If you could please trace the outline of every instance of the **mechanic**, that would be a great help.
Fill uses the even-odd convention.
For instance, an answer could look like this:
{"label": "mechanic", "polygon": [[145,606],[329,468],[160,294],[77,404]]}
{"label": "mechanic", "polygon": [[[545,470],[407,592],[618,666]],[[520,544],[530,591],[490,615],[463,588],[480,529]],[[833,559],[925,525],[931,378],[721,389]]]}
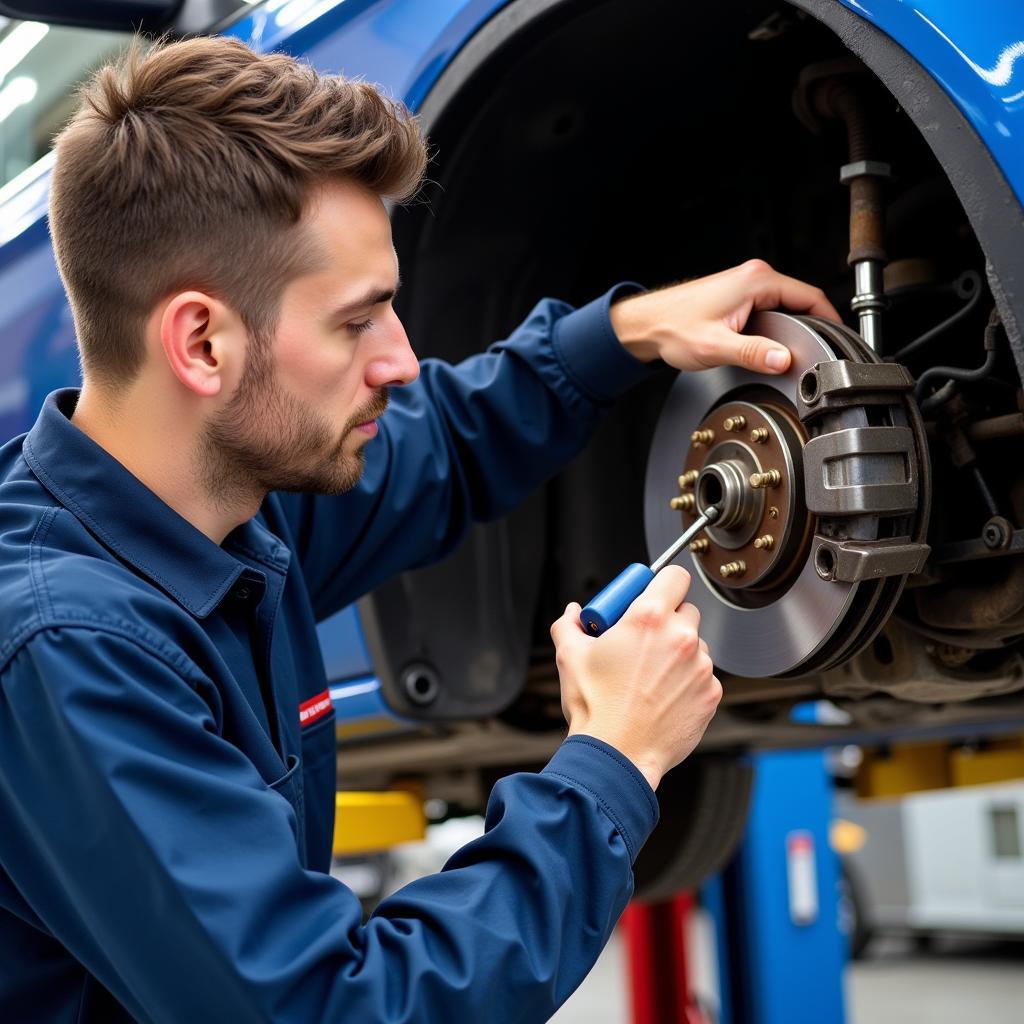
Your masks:
{"label": "mechanic", "polygon": [[382,902],[364,925],[357,897],[330,874],[335,781],[335,735],[315,625],[392,575],[444,556],[472,522],[502,516],[579,452],[614,399],[646,375],[657,358],[686,371],[732,362],[767,374],[786,370],[790,354],[772,341],[739,334],[751,309],[781,306],[836,318],[823,294],[758,262],[648,294],[625,284],[579,309],[544,299],[509,338],[456,366],[415,357],[391,303],[400,282],[384,198],[406,200],[420,186],[427,154],[415,119],[366,84],[321,75],[283,55],[257,56],[237,40],[210,38],[160,44],[98,71],[56,145],[49,223],[80,346],[84,387],[51,393],[31,431],[0,449],[0,1021],[123,1021],[544,1021],[594,964],[631,892],[631,863],[656,822],[658,779],[696,746],[721,696],[681,567],[665,568],[619,624],[597,639],[583,635],[574,603],[552,627],[570,735],[541,772],[502,779],[489,798],[485,835],[456,854],[440,874],[419,880]]}

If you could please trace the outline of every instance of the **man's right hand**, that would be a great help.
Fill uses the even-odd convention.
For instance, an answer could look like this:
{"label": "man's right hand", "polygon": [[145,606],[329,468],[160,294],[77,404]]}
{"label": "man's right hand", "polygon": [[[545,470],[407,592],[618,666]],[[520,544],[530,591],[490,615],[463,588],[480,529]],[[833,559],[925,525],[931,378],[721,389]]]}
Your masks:
{"label": "man's right hand", "polygon": [[581,606],[573,602],[551,628],[561,685],[562,706],[571,734],[585,734],[604,740],[630,759],[655,789],[664,773],[687,757],[700,740],[723,695],[705,642],[698,637],[699,610],[684,600],[691,580],[688,571],[672,564],[661,571],[615,625],[598,638],[587,634],[580,622]]}

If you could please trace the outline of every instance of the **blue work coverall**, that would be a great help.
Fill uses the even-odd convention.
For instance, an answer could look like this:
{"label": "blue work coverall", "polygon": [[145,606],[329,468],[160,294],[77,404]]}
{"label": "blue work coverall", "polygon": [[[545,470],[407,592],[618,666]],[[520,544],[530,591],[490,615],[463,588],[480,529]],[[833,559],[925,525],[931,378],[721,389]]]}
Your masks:
{"label": "blue work coverall", "polygon": [[617,343],[607,315],[615,290],[579,310],[545,299],[509,338],[456,366],[425,359],[418,382],[394,391],[358,487],[342,496],[270,494],[258,514],[216,546],[72,424],[76,390],[51,393],[31,431],[0,448],[0,1022],[345,1022],[534,1022],[546,1019],[589,971],[631,893],[633,859],[657,820],[657,801],[644,779],[620,753],[594,738],[569,738],[540,773],[509,776],[494,786],[483,836],[454,855],[441,873],[416,881],[382,902],[364,926],[357,897],[330,874],[335,782],[335,729],[314,625],[397,572],[435,560],[454,546],[471,521],[499,517],[579,452],[610,402],[648,372]]}

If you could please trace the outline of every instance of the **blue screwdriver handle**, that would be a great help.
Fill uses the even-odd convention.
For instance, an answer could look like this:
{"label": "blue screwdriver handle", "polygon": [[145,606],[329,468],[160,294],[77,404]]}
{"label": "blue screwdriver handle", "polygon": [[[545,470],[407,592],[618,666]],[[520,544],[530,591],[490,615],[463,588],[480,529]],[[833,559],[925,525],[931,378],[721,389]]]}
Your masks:
{"label": "blue screwdriver handle", "polygon": [[599,636],[617,622],[636,598],[642,593],[654,578],[654,573],[649,566],[639,563],[632,563],[595,596],[581,612],[581,622],[590,635]]}
{"label": "blue screwdriver handle", "polygon": [[654,578],[655,574],[671,562],[689,542],[710,523],[714,523],[721,516],[718,506],[707,506],[693,523],[649,566],[638,563],[631,564],[594,597],[581,612],[581,622],[590,635],[599,636],[618,621],[637,597],[642,593]]}

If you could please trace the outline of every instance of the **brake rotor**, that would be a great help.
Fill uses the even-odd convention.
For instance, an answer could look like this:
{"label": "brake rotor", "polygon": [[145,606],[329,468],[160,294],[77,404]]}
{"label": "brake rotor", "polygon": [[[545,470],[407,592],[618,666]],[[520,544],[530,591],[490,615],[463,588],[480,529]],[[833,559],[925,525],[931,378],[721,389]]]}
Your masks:
{"label": "brake rotor", "polygon": [[929,551],[924,541],[930,495],[926,444],[922,421],[911,395],[912,379],[902,366],[881,362],[852,330],[822,319],[771,312],[751,316],[747,332],[778,340],[792,352],[791,370],[780,376],[761,375],[732,366],[679,375],[667,398],[652,441],[645,486],[645,524],[649,551],[658,555],[711,503],[720,506],[720,519],[675,560],[693,575],[688,598],[701,609],[701,631],[717,667],[732,674],[760,677],[798,674],[828,668],[852,656],[868,643],[890,614],[908,574],[920,570]]}

